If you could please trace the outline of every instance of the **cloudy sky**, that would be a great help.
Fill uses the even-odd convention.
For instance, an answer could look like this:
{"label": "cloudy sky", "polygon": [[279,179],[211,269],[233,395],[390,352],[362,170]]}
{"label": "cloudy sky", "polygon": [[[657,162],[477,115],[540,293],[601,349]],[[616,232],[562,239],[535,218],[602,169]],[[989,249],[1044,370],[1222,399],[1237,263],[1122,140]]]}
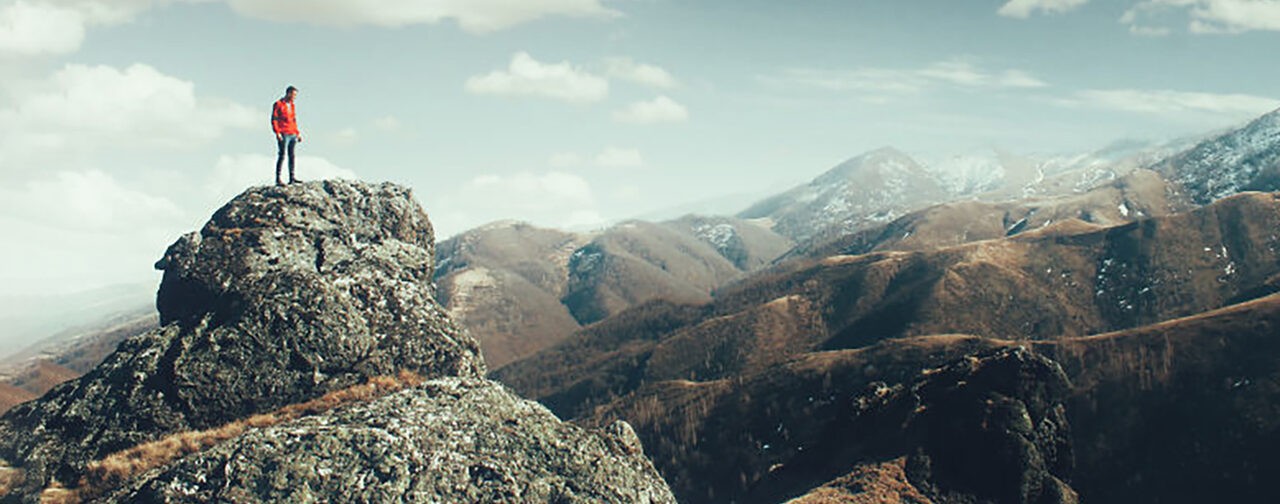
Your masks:
{"label": "cloudy sky", "polygon": [[442,237],[497,219],[516,218],[547,226],[582,227],[734,195],[762,195],[808,179],[849,157],[887,145],[927,158],[998,147],[1022,154],[1083,152],[1121,138],[1168,139],[1238,124],[1279,106],[1280,0],[810,0],[791,2],[744,0],[0,0],[0,296],[66,293],[115,283],[158,281],[151,265],[180,233],[197,228],[222,203],[247,187],[272,181],[274,142],[267,122],[271,104],[290,83],[301,88],[297,111],[307,140],[299,147],[301,179],[342,177],[409,184]]}

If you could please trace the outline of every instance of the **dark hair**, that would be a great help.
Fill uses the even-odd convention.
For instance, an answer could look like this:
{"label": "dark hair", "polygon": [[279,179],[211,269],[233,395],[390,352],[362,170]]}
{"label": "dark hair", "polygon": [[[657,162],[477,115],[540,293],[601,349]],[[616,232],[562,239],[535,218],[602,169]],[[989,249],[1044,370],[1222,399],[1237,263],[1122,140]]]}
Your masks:
{"label": "dark hair", "polygon": [[287,87],[285,91],[285,95],[287,95],[291,92],[297,90],[297,88],[291,85]]}

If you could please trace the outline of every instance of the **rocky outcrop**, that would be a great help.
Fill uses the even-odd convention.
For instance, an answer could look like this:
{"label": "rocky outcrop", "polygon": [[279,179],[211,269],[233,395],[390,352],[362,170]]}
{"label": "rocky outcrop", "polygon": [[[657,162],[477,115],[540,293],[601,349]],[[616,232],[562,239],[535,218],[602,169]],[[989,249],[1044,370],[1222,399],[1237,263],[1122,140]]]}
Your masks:
{"label": "rocky outcrop", "polygon": [[[460,381],[412,390],[387,402],[301,419],[284,431],[256,431],[228,440],[238,457],[253,451],[295,461],[351,455],[341,466],[341,478],[380,479],[390,460],[415,458],[422,444],[385,442],[391,428],[375,418],[405,426],[431,426],[429,431],[407,427],[404,436],[431,435],[451,442],[484,438],[515,446],[511,436],[535,436],[519,425],[481,419],[485,414],[531,407],[480,378],[486,370],[477,343],[451,321],[435,300],[432,286],[434,237],[429,221],[408,190],[400,186],[328,181],[248,190],[216,212],[205,228],[175,241],[156,266],[165,272],[157,299],[161,328],[127,340],[95,370],[11,411],[0,420],[0,456],[25,476],[12,493],[32,501],[51,480],[75,486],[89,462],[117,451],[180,432],[215,429],[257,414],[273,412],[378,377],[406,371],[427,379],[453,378]],[[544,454],[509,461],[527,470],[508,474],[500,463],[477,478],[567,473],[575,460],[605,460],[582,433],[572,441],[555,437],[571,430],[552,430],[554,416],[541,416],[542,444],[574,444],[571,461]],[[514,479],[510,486],[524,492],[593,486],[592,491],[629,495],[624,481],[583,479],[573,473],[556,484]],[[272,432],[294,432],[305,425],[336,435],[323,445],[275,443]],[[232,500],[273,500],[280,495],[256,485]],[[432,462],[431,471],[467,471],[453,457]],[[619,471],[647,465],[634,442],[629,464],[611,464]],[[467,422],[438,424],[440,419],[466,417]],[[317,493],[345,487],[307,487]],[[657,478],[651,467],[641,477]]]}
{"label": "rocky outcrop", "polygon": [[594,433],[561,421],[536,402],[520,399],[497,383],[478,379],[445,378],[359,405],[265,429],[258,430],[140,478],[107,500],[111,502],[289,502],[322,501],[338,496],[349,502],[548,502],[675,503],[668,488],[644,456],[638,440],[628,425],[620,421]]}
{"label": "rocky outcrop", "polygon": [[200,232],[187,234],[171,245],[156,266],[165,272],[157,298],[161,328],[125,341],[103,364],[80,379],[56,388],[42,399],[13,408],[0,422],[0,457],[26,469],[28,490],[38,489],[52,478],[71,483],[86,462],[171,432],[205,428],[308,399],[404,368],[426,376],[480,376],[485,370],[476,344],[446,318],[431,296],[433,233],[430,223],[407,189],[388,184],[378,186],[341,182],[318,182],[281,188],[260,188],[247,191],[217,211]]}

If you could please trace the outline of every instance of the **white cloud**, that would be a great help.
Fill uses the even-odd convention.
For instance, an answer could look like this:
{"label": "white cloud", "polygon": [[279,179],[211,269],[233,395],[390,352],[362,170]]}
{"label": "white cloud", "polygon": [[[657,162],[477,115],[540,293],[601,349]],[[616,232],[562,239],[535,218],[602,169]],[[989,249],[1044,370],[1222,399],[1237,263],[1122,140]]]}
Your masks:
{"label": "white cloud", "polygon": [[548,158],[547,165],[554,168],[569,168],[581,166],[586,163],[584,159],[580,154],[574,152],[563,152],[553,154]]}
{"label": "white cloud", "polygon": [[891,97],[913,95],[941,86],[981,89],[1025,89],[1048,87],[1047,83],[1022,70],[1010,69],[991,71],[963,58],[953,59],[935,62],[920,68],[910,68],[900,69],[867,67],[850,70],[834,70],[803,68],[786,69],[779,75],[757,77],[761,81],[775,86],[813,88],[830,91],[858,93],[865,102],[884,103]]}
{"label": "white cloud", "polygon": [[18,266],[5,271],[6,280],[18,280],[31,286],[26,294],[59,291],[74,291],[95,286],[156,280],[153,262],[162,255],[165,247],[189,228],[193,215],[170,196],[145,191],[100,170],[84,170],[39,174],[39,178],[24,183],[0,185],[0,235],[9,238],[0,241],[0,262]]}
{"label": "white cloud", "polygon": [[658,88],[674,88],[677,84],[675,79],[667,70],[654,65],[638,63],[629,58],[612,58],[606,60],[607,73],[612,77]]}
{"label": "white cloud", "polygon": [[996,12],[1001,16],[1025,19],[1030,17],[1036,10],[1048,14],[1067,12],[1086,4],[1089,0],[1010,0]]}
{"label": "white cloud", "polygon": [[1163,35],[1169,32],[1170,28],[1150,25],[1155,19],[1170,13],[1185,12],[1188,18],[1187,31],[1197,34],[1232,34],[1250,31],[1280,31],[1280,1],[1276,0],[1147,0],[1139,3],[1125,12],[1120,21],[1130,26],[1131,32],[1142,35]]}
{"label": "white cloud", "polygon": [[402,130],[402,123],[396,116],[388,115],[374,120],[374,126],[378,129],[385,132],[396,132]]}
{"label": "white cloud", "polygon": [[1270,0],[1202,0],[1191,10],[1192,20],[1189,29],[1194,33],[1237,33],[1256,30],[1271,31],[1280,31],[1280,1]]}
{"label": "white cloud", "polygon": [[[320,25],[343,26],[371,25],[385,27],[398,27],[420,24],[434,24],[453,19],[463,30],[473,33],[489,33],[552,16],[597,19],[613,19],[622,16],[621,12],[606,7],[597,0],[271,0],[216,0],[225,2],[234,12],[246,17],[281,22],[301,22]],[[152,8],[178,3],[202,3],[214,0],[20,0],[0,7],[0,52],[25,56],[71,53],[79,49],[88,27],[116,25],[129,22]]]}
{"label": "white cloud", "polygon": [[1152,27],[1135,25],[1131,25],[1129,28],[1130,33],[1134,35],[1149,37],[1161,37],[1171,35],[1171,29],[1162,27]]}
{"label": "white cloud", "polygon": [[507,175],[488,174],[476,177],[462,185],[458,190],[442,199],[431,209],[433,222],[444,236],[494,221],[508,219],[514,217],[539,225],[561,228],[574,228],[597,224],[604,221],[596,206],[596,199],[591,185],[581,176],[558,171],[539,173],[526,171]]}
{"label": "white cloud", "polygon": [[228,129],[261,127],[265,121],[263,113],[235,103],[214,99],[196,97],[193,83],[166,75],[147,65],[136,64],[122,70],[107,66],[68,65],[55,73],[34,92],[17,95],[9,107],[0,109],[0,157],[26,156],[70,149],[85,151],[95,148],[147,145],[180,146],[194,142],[203,143],[218,138]]}
{"label": "white cloud", "polygon": [[1025,88],[1046,87],[1045,83],[1020,70],[1009,70],[996,74],[987,73],[967,61],[955,59],[932,64],[916,72],[920,76],[942,82],[968,87],[999,88]]}
{"label": "white cloud", "polygon": [[645,200],[645,193],[640,187],[632,185],[625,185],[613,191],[613,199],[623,201],[639,202]]}
{"label": "white cloud", "polygon": [[[172,188],[173,181],[149,180],[154,189],[143,189],[143,183],[123,179],[99,169],[54,172],[26,182],[0,184],[0,236],[21,238],[0,240],[0,263],[22,266],[21,271],[10,269],[5,276],[53,284],[41,288],[72,290],[124,282],[155,281],[152,265],[171,241],[202,224],[210,211],[251,186],[273,182],[275,156],[254,155],[224,156],[200,178],[184,173],[179,179],[189,184]],[[355,174],[320,158],[305,156],[298,159],[298,175],[305,180],[329,178],[355,178]]]}
{"label": "white cloud", "polygon": [[597,166],[610,168],[636,168],[644,166],[644,161],[640,152],[636,149],[612,147],[607,147],[595,157],[595,163]]}
{"label": "white cloud", "polygon": [[536,200],[546,199],[553,202],[574,205],[586,205],[595,203],[589,183],[578,175],[552,171],[541,175],[525,172],[505,176],[489,174],[476,177],[466,184],[464,191],[472,191],[476,194],[489,192],[515,198],[512,204],[520,207],[537,208],[546,206]]}
{"label": "white cloud", "polygon": [[866,68],[851,70],[830,70],[806,68],[785,69],[780,75],[759,77],[759,80],[769,84],[819,89],[829,91],[847,91],[892,94],[912,94],[922,91],[928,84],[927,80],[912,71],[872,68]]}
{"label": "white cloud", "polygon": [[1008,88],[1034,88],[1047,87],[1048,84],[1024,71],[1018,70],[1006,70],[998,75],[994,80],[995,87]]}
{"label": "white cloud", "polygon": [[155,7],[163,6],[174,3],[198,3],[208,0],[43,0],[49,4],[55,4],[74,9],[82,14],[87,21],[93,24],[109,25],[125,23],[132,21],[140,14]]}
{"label": "white cloud", "polygon": [[0,7],[0,52],[24,56],[67,54],[79,49],[89,28],[95,26],[110,26],[132,21],[141,13],[155,7],[175,3],[196,3],[208,0],[20,0]]}
{"label": "white cloud", "polygon": [[1113,89],[1111,90],[1088,90],[1077,93],[1074,98],[1062,101],[1061,104],[1068,106],[1083,106],[1147,114],[1170,116],[1193,114],[1206,114],[1237,118],[1253,117],[1273,110],[1280,106],[1280,100],[1260,96],[1241,94],[1221,94],[1159,90]]}
{"label": "white cloud", "polygon": [[25,56],[48,54],[66,54],[76,51],[80,46],[85,36],[85,18],[81,13],[75,10],[54,5],[28,3],[23,0],[0,7],[0,54],[7,53]]}
{"label": "white cloud", "polygon": [[[257,185],[265,185],[274,183],[276,157],[262,154],[241,154],[239,155],[223,155],[218,159],[208,180],[204,185],[208,197],[215,202],[227,201],[250,187]],[[299,155],[296,160],[295,168],[297,177],[302,180],[350,179],[354,180],[359,178],[355,172],[338,166],[322,157]],[[281,176],[287,176],[287,167],[283,167]]]}
{"label": "white cloud", "polygon": [[14,266],[4,272],[4,295],[35,296],[70,293],[110,285],[148,283],[155,286],[160,275],[152,266],[162,256],[166,246],[187,229],[177,226],[166,228],[156,227],[99,232],[72,230],[14,218],[0,214],[0,235],[23,239],[0,241],[0,262]]}
{"label": "white cloud", "polygon": [[359,139],[359,133],[354,128],[348,127],[333,133],[333,139],[335,144],[343,146],[353,146]]}
{"label": "white cloud", "polygon": [[598,102],[608,95],[608,81],[566,62],[550,64],[539,62],[523,51],[514,55],[506,71],[495,71],[483,76],[469,78],[464,86],[467,91],[476,94],[485,94],[515,96],[535,96],[575,103]]}
{"label": "white cloud", "polygon": [[553,154],[548,158],[547,165],[553,168],[580,168],[588,165],[603,168],[639,168],[645,165],[643,157],[638,149],[608,146],[593,156],[585,156],[577,152],[562,152]]}
{"label": "white cloud", "polygon": [[652,124],[670,122],[682,122],[688,119],[689,115],[687,108],[679,103],[664,95],[649,101],[636,102],[620,110],[614,112],[613,117],[615,121],[634,124]]}
{"label": "white cloud", "polygon": [[621,16],[620,12],[607,8],[598,0],[386,0],[226,0],[233,10],[245,16],[281,22],[305,22],[314,24],[343,26],[366,25],[397,27],[418,24],[434,24],[449,19],[456,21],[461,28],[471,33],[489,33],[551,16],[560,16],[576,18],[611,19]]}
{"label": "white cloud", "polygon": [[123,185],[113,177],[101,171],[92,170],[84,172],[58,172],[51,178],[32,180],[16,188],[0,188],[0,214],[21,218],[28,221],[69,230],[95,232],[124,231],[166,223],[182,223],[185,214],[174,202],[164,197],[154,196]]}

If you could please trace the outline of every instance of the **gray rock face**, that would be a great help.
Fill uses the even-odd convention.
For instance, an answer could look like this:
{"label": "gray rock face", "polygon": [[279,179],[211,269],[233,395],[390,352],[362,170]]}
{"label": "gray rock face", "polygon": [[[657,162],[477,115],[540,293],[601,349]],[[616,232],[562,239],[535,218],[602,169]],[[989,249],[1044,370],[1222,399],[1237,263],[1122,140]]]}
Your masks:
{"label": "gray rock face", "polygon": [[24,469],[27,480],[15,493],[31,496],[53,478],[74,484],[86,462],[172,432],[206,428],[311,398],[404,368],[427,378],[448,376],[479,377],[486,371],[477,344],[445,316],[432,295],[433,230],[408,189],[390,184],[368,185],[356,182],[315,182],[284,187],[252,188],[222,207],[201,231],[180,237],[155,266],[165,271],[157,300],[161,328],[125,341],[102,365],[83,377],[54,389],[41,399],[14,408],[0,420],[0,458]]}
{"label": "gray rock face", "polygon": [[561,421],[539,404],[519,398],[495,382],[479,379],[444,378],[365,403],[255,431],[145,475],[106,500],[112,502],[534,502],[675,503],[669,489],[643,454],[638,440],[627,424],[619,422],[594,433]]}

